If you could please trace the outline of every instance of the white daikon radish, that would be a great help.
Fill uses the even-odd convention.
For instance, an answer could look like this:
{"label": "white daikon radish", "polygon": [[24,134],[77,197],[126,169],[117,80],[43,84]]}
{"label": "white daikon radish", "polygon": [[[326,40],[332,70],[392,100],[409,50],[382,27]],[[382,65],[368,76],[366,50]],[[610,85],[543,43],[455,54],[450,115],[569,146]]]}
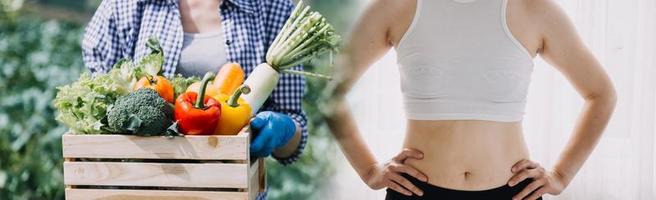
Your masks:
{"label": "white daikon radish", "polygon": [[250,74],[248,78],[245,80],[244,85],[248,85],[251,89],[251,92],[247,94],[242,94],[242,98],[250,105],[251,109],[253,115],[255,115],[261,106],[262,106],[277,84],[279,79],[279,73],[268,64],[266,63],[262,63],[255,68]]}
{"label": "white daikon radish", "polygon": [[310,11],[310,7],[305,5],[300,1],[269,48],[266,55],[266,62],[257,66],[249,75],[244,84],[251,88],[251,93],[243,95],[244,100],[251,106],[253,114],[257,113],[266,100],[277,85],[279,79],[280,73],[289,73],[322,78],[330,79],[329,76],[303,71],[290,69],[295,66],[302,64],[314,58],[322,53],[336,51],[340,38],[335,32],[333,27],[318,12]]}

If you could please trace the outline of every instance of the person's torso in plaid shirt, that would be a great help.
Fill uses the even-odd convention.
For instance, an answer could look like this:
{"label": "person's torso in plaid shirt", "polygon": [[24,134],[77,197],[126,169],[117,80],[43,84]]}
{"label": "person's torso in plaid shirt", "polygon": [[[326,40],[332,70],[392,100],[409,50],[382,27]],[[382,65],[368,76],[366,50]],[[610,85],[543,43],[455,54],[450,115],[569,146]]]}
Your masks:
{"label": "person's torso in plaid shirt", "polygon": [[[183,40],[183,29],[177,0],[104,0],[101,4],[86,28],[82,46],[85,65],[94,73],[106,73],[121,58],[139,59],[150,52],[145,43],[150,36],[157,36],[164,51],[165,59],[163,74],[168,77],[172,77],[176,70],[181,52]],[[247,75],[259,64],[265,62],[265,53],[295,6],[291,0],[224,0],[217,12],[221,15],[222,23],[222,30],[225,37],[225,43],[216,45],[225,45],[228,61],[240,63]],[[283,164],[289,164],[297,160],[302,152],[307,141],[307,120],[301,108],[301,100],[305,92],[305,78],[299,75],[282,74],[276,88],[262,109],[289,114],[302,128],[302,138],[301,143],[295,153],[288,158],[276,158]],[[303,66],[297,66],[296,70],[301,70]]]}

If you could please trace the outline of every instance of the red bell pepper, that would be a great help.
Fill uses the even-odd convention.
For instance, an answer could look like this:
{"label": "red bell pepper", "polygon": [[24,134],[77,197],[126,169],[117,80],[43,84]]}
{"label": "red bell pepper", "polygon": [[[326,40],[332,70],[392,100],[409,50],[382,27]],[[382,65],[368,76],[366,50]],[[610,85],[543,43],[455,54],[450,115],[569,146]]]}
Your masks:
{"label": "red bell pepper", "polygon": [[205,75],[201,82],[200,94],[192,91],[186,92],[180,95],[176,100],[174,112],[175,118],[177,120],[180,131],[184,134],[193,135],[208,135],[213,134],[218,124],[221,113],[221,104],[214,98],[205,95],[205,91],[209,81],[214,78],[214,74],[210,72]]}

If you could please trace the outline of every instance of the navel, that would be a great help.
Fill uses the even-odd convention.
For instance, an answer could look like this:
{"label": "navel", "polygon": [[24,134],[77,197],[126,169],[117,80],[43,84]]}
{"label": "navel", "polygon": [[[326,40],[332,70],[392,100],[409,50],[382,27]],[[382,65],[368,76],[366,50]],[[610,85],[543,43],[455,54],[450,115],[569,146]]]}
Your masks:
{"label": "navel", "polygon": [[465,173],[464,171],[464,175],[463,173],[465,180],[468,180],[471,176],[471,172],[467,171]]}

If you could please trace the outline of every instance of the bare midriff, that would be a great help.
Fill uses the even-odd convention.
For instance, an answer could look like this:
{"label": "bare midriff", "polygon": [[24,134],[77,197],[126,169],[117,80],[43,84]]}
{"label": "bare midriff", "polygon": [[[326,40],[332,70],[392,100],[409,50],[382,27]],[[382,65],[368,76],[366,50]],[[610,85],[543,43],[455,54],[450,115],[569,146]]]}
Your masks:
{"label": "bare midriff", "polygon": [[502,186],[512,177],[511,168],[515,163],[523,159],[528,159],[529,155],[523,136],[521,122],[502,122],[471,120],[442,120],[438,121],[424,120],[408,120],[407,132],[403,147],[416,149],[424,153],[424,158],[420,160],[408,159],[406,163],[416,168],[428,176],[429,184],[449,189],[474,191],[490,189]]}

